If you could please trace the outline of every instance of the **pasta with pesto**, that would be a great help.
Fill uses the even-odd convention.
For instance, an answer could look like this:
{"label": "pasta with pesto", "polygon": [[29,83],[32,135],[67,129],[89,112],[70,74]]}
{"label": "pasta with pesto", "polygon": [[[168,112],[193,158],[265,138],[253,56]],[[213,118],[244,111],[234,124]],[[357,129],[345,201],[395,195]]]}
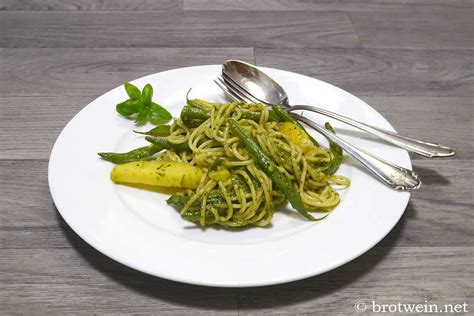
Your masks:
{"label": "pasta with pesto", "polygon": [[[269,225],[276,207],[288,200],[288,192],[297,192],[296,200],[301,201],[305,211],[329,212],[339,204],[340,196],[332,185],[349,186],[350,180],[346,177],[334,174],[342,159],[342,151],[337,154],[334,150],[319,146],[315,140],[310,137],[298,123],[283,119],[275,109],[258,104],[252,104],[240,102],[217,104],[196,99],[188,101],[181,114],[171,125],[166,140],[170,145],[157,157],[159,161],[179,162],[198,167],[203,173],[196,189],[187,189],[170,197],[167,202],[176,207],[183,218],[203,226],[215,224],[232,227]],[[260,163],[265,159],[266,165]]]}
{"label": "pasta with pesto", "polygon": [[[216,225],[231,227],[254,226],[268,226],[271,222],[276,207],[288,201],[295,210],[307,219],[315,221],[325,217],[314,218],[313,212],[330,212],[340,203],[340,195],[333,186],[347,187],[351,183],[347,177],[335,174],[343,160],[343,153],[340,147],[329,140],[329,148],[321,147],[291,115],[278,106],[268,107],[261,104],[240,102],[224,103],[211,103],[198,99],[188,100],[179,117],[170,125],[164,125],[172,117],[166,110],[157,104],[150,105],[148,116],[158,126],[147,132],[136,132],[144,135],[150,145],[134,149],[125,153],[102,152],[98,153],[101,158],[116,164],[110,175],[112,181],[122,184],[172,188],[180,190],[166,201],[177,208],[183,218],[201,226]],[[117,105],[117,113],[130,118],[135,110],[134,99],[135,94],[129,93],[131,99]],[[332,127],[326,122],[325,128],[334,134]]]}

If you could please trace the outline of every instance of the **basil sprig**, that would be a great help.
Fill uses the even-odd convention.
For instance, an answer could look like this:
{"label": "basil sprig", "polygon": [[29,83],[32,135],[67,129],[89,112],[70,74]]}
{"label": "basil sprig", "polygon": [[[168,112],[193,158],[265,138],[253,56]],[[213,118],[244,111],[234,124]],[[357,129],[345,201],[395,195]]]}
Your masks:
{"label": "basil sprig", "polygon": [[136,114],[135,121],[136,125],[141,125],[148,121],[153,124],[158,125],[164,124],[171,120],[172,116],[167,110],[160,105],[152,101],[153,89],[150,84],[145,85],[145,86],[141,92],[137,87],[129,83],[125,83],[124,87],[130,99],[116,105],[116,110],[121,116],[130,117]]}

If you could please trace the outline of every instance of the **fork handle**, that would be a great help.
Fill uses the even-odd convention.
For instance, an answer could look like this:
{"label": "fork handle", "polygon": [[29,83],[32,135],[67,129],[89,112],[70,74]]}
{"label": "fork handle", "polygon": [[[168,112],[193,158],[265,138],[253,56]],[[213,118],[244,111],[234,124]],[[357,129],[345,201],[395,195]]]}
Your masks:
{"label": "fork handle", "polygon": [[350,144],[308,119],[298,114],[291,113],[296,119],[314,129],[343,148],[346,152],[360,162],[383,183],[398,191],[409,191],[418,189],[421,185],[421,182],[417,174],[411,170],[401,167],[374,156],[357,147]]}
{"label": "fork handle", "polygon": [[366,124],[335,113],[317,107],[306,105],[295,105],[284,108],[288,111],[305,110],[324,115],[345,123],[374,135],[390,143],[407,150],[429,158],[436,157],[447,157],[455,154],[454,150],[445,146],[438,144],[426,142],[409,138],[405,136]]}

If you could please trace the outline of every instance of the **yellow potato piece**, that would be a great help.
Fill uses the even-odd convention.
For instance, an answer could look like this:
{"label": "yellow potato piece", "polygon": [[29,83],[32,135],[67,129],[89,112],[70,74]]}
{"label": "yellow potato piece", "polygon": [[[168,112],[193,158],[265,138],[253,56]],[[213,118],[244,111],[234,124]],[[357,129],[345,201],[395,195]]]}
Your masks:
{"label": "yellow potato piece", "polygon": [[209,177],[214,180],[216,181],[220,181],[225,182],[230,179],[231,175],[229,171],[226,169],[219,169],[221,170],[213,171],[209,172]]}
{"label": "yellow potato piece", "polygon": [[280,128],[280,132],[288,136],[292,141],[294,143],[301,146],[301,147],[306,146],[313,146],[313,144],[311,140],[307,134],[302,130],[302,128],[290,122],[281,122],[283,123],[279,123]]}
{"label": "yellow potato piece", "polygon": [[116,166],[111,172],[111,180],[117,183],[141,184],[165,187],[172,187],[196,189],[203,174],[201,169],[186,163],[178,162],[156,161],[137,161]]}

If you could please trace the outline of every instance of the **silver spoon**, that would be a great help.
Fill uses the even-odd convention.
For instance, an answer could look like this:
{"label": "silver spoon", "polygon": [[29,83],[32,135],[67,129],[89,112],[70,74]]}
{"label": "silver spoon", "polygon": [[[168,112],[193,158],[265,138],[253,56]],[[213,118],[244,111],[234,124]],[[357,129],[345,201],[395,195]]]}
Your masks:
{"label": "silver spoon", "polygon": [[317,107],[306,105],[289,105],[288,95],[280,85],[267,75],[251,64],[236,60],[228,60],[223,64],[222,73],[224,80],[236,86],[256,99],[260,102],[267,105],[280,105],[288,111],[305,110],[310,111],[327,116],[367,132],[399,147],[426,157],[447,157],[455,154],[454,150],[439,144],[431,143],[413,139],[376,127],[354,120],[336,113],[325,110]]}
{"label": "silver spoon", "polygon": [[[295,118],[319,132],[340,146],[350,155],[360,162],[364,166],[382,182],[392,188],[399,191],[410,191],[418,189],[422,184],[416,173],[410,170],[396,165],[375,156],[345,141],[308,119],[300,115],[292,113]],[[252,103],[256,101],[253,97],[248,94],[234,85],[230,85],[228,81],[218,78],[215,82],[225,93],[228,97],[236,101],[242,101]]]}

